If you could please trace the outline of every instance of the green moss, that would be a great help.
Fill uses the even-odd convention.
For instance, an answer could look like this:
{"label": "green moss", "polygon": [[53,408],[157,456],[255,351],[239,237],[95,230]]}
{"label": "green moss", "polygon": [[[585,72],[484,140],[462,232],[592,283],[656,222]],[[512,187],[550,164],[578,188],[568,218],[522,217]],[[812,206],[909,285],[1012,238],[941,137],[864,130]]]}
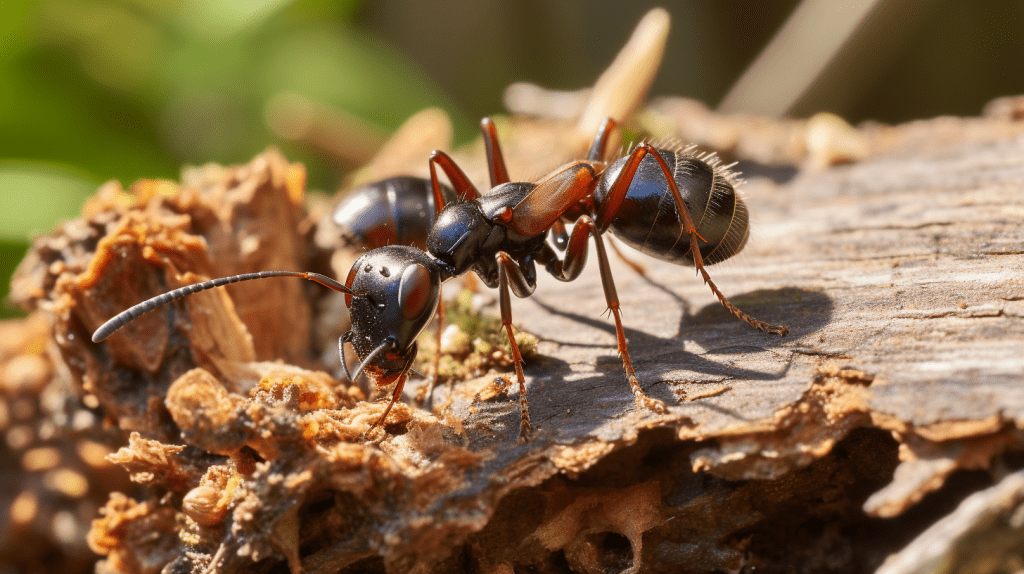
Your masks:
{"label": "green moss", "polygon": [[[511,350],[506,333],[499,319],[476,312],[472,307],[473,292],[464,288],[446,307],[446,325],[456,325],[471,342],[468,354],[442,354],[439,360],[438,371],[440,380],[454,379],[463,380],[485,374],[492,370],[506,371],[512,368]],[[435,353],[439,346],[435,338],[436,329],[432,325],[421,335],[419,342],[421,351],[414,368],[423,373],[431,373]],[[513,334],[524,361],[536,356],[538,338],[513,327]]]}

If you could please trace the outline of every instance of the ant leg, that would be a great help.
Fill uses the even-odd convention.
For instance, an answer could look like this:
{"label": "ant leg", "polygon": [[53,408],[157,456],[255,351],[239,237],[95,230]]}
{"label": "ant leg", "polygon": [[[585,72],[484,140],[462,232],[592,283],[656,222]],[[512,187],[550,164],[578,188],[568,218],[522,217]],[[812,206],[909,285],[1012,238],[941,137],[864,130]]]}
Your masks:
{"label": "ant leg", "polygon": [[624,330],[622,323],[619,303],[603,241],[600,233],[593,229],[592,234],[594,238],[598,257],[598,262],[608,307],[615,321],[618,348],[631,389],[637,401],[649,409],[659,413],[663,413],[667,410],[664,402],[649,397],[645,394],[640,386],[634,371],[628,351]]}
{"label": "ant leg", "polygon": [[561,219],[557,220],[551,225],[550,230],[551,236],[556,247],[560,250],[565,250],[568,240],[568,235],[565,228],[565,225]]}
{"label": "ant leg", "polygon": [[651,154],[659,164],[667,180],[670,192],[672,193],[684,232],[689,235],[692,255],[697,271],[701,274],[705,282],[723,305],[737,318],[764,332],[785,335],[788,330],[784,325],[776,326],[754,318],[735,307],[716,286],[705,269],[699,247],[702,238],[697,231],[676,184],[671,170],[656,149],[647,142],[642,142],[628,157],[627,161],[610,187],[608,193],[597,212],[596,225],[598,233],[602,233],[607,229],[622,203],[625,197],[637,169],[646,155]]}
{"label": "ant leg", "polygon": [[[401,396],[407,377],[407,373],[414,357],[415,353],[410,357],[405,363],[400,372],[393,395],[383,414],[363,433],[363,437],[374,428],[382,424],[386,418],[391,409]],[[355,371],[355,377],[358,377],[371,362],[379,355],[386,352],[395,345],[395,340],[393,336],[388,336],[386,340],[367,355],[362,361]],[[388,382],[383,385],[378,385],[387,387]]]}
{"label": "ant leg", "polygon": [[500,184],[509,182],[510,178],[503,157],[500,147],[494,122],[488,117],[481,119],[481,129],[485,145],[490,177],[491,187],[495,187]]}
{"label": "ant leg", "polygon": [[[554,244],[559,250],[564,252],[567,249],[569,237],[564,224],[561,220],[557,220],[551,227],[550,231]],[[647,268],[642,264],[632,260],[623,253],[618,246],[618,242],[611,238],[609,238],[608,244],[617,257],[639,275],[646,277]]]}
{"label": "ant leg", "polygon": [[522,358],[512,330],[511,306],[509,293],[511,277],[512,281],[512,289],[518,297],[525,297],[533,292],[535,285],[530,285],[520,269],[509,255],[503,252],[497,252],[496,258],[498,265],[499,287],[499,296],[502,324],[506,331],[511,349],[518,382],[521,412],[521,426],[518,444],[523,444],[528,441],[531,427]]}
{"label": "ant leg", "polygon": [[586,157],[588,161],[603,161],[606,145],[611,132],[616,126],[616,122],[610,118],[606,118],[600,126],[590,149]]}
{"label": "ant leg", "polygon": [[[646,266],[631,259],[624,254],[618,246],[618,242],[611,238],[609,238],[608,244],[617,257],[639,275],[646,277],[647,270]],[[567,249],[569,238],[568,234],[562,221],[558,220],[551,227],[551,233],[554,244],[559,250],[564,252]]]}
{"label": "ant leg", "polygon": [[460,199],[473,200],[481,195],[458,165],[444,151],[434,150],[428,160],[431,177],[432,189],[435,201],[435,207],[438,214],[445,207],[446,201],[441,189],[436,170],[435,164],[439,164],[453,186],[457,195]]}
{"label": "ant leg", "polygon": [[632,391],[638,403],[649,409],[658,413],[663,413],[667,410],[664,402],[647,396],[640,386],[631,362],[621,318],[620,306],[601,234],[590,217],[584,214],[576,221],[563,261],[556,260],[549,263],[547,269],[557,278],[564,281],[571,281],[579,275],[586,261],[587,253],[587,235],[594,237],[602,283],[608,309],[615,321],[618,352],[623,362],[623,366]]}
{"label": "ant leg", "polygon": [[704,281],[720,301],[734,316],[761,331],[785,336],[789,329],[784,325],[776,326],[757,319],[747,314],[736,307],[724,296],[711,279],[704,266],[698,243],[698,234],[669,168],[659,153],[647,142],[643,142],[641,146],[649,150],[658,162],[667,179],[677,207],[677,211],[682,215],[684,229],[690,236],[691,251],[696,268],[702,276]]}
{"label": "ant leg", "polygon": [[619,248],[616,241],[611,238],[610,237],[608,242],[612,250],[618,258],[633,270],[636,274],[646,277],[646,267],[641,264],[634,261],[627,257]]}
{"label": "ant leg", "polygon": [[[598,207],[595,219],[597,230],[602,233],[607,229],[620,207],[625,198],[635,173],[641,162],[648,153],[648,148],[642,143],[628,155],[628,159],[611,185],[607,194]],[[688,212],[684,207],[683,211],[687,213],[686,218],[688,218]],[[669,172],[668,178],[672,181],[672,176]]]}
{"label": "ant leg", "polygon": [[585,265],[588,252],[587,242],[594,226],[593,221],[589,216],[583,215],[576,222],[566,244],[564,256],[561,260],[552,254],[553,259],[547,262],[546,270],[558,280],[567,282],[572,281],[579,277]]}
{"label": "ant leg", "polygon": [[[441,353],[440,349],[441,345],[441,338],[444,327],[445,317],[445,306],[443,296],[441,291],[442,287],[439,286],[438,296],[439,300],[436,317],[436,327],[435,331],[437,348],[432,361],[433,372],[431,377],[429,377],[427,383],[421,387],[416,396],[416,402],[420,404],[425,404],[429,399],[432,404],[432,393],[439,376],[439,366]],[[449,379],[449,396],[452,390],[452,381]]]}
{"label": "ant leg", "polygon": [[370,432],[370,431],[379,426],[385,421],[387,416],[392,408],[400,398],[407,378],[407,374],[403,373],[400,377],[397,383],[391,399],[383,414],[363,433],[363,437]]}

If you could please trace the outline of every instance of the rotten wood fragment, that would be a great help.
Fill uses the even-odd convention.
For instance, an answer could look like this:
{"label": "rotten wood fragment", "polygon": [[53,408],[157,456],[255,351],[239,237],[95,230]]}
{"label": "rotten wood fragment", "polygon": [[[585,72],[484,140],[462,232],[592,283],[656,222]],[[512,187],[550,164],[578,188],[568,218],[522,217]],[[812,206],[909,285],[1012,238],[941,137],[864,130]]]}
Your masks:
{"label": "rotten wood fragment", "polygon": [[[240,269],[239,252],[259,261],[280,245],[290,252],[310,239],[286,163],[274,152],[238,169],[207,168],[182,184],[141,183],[127,208],[120,190],[106,186],[81,219],[40,240],[19,274],[19,294],[49,317],[57,371],[90,395],[113,424],[144,433],[111,459],[154,494],[147,500],[112,498],[90,538],[107,571],[140,572],[172,559],[171,569],[211,568],[220,572],[247,572],[268,560],[311,573],[366,568],[416,572],[451,571],[466,563],[492,572],[527,567],[550,572],[558,555],[576,572],[633,571],[776,569],[785,564],[857,570],[875,567],[918,533],[901,520],[908,510],[928,514],[929,499],[964,495],[946,486],[957,473],[1015,463],[1024,446],[1024,396],[1018,381],[1024,346],[1020,285],[1024,246],[1018,232],[1024,206],[1012,191],[1024,182],[1024,139],[993,140],[878,157],[777,182],[751,174],[746,196],[757,227],[747,249],[735,261],[711,268],[712,277],[738,306],[760,318],[790,326],[786,339],[759,333],[732,318],[688,269],[651,263],[645,277],[612,259],[634,363],[645,391],[670,405],[662,416],[636,406],[615,355],[614,326],[602,317],[604,300],[596,271],[568,285],[543,277],[534,297],[513,302],[514,320],[539,338],[538,355],[526,368],[536,433],[531,444],[517,447],[518,398],[491,375],[435,390],[436,414],[399,403],[385,427],[362,437],[385,406],[325,373],[257,361],[256,334],[282,354],[310,358],[319,352],[299,328],[267,329],[269,316],[282,324],[319,292],[300,288],[275,312],[250,325],[238,310],[246,295],[212,292],[146,318],[131,332],[97,346],[86,341],[90,330],[123,307],[170,287]],[[221,231],[196,234],[195,222],[210,214],[250,213],[246,201],[268,202],[298,210],[287,226],[268,208],[248,225],[282,235],[249,251]],[[202,189],[250,189],[241,204],[224,192],[203,196]],[[812,524],[826,524],[808,541],[801,532]],[[850,535],[882,529],[882,538]],[[298,258],[310,264],[330,257]]]}
{"label": "rotten wood fragment", "polygon": [[881,574],[915,574],[957,572],[983,572],[1019,570],[1024,563],[1024,472],[1019,471],[1006,476],[994,486],[971,495],[960,504],[956,510],[930,527],[899,553],[889,557],[877,572]]}
{"label": "rotten wood fragment", "polygon": [[[746,253],[711,272],[735,303],[761,319],[789,324],[791,335],[782,339],[750,330],[719,307],[712,294],[683,268],[652,264],[645,278],[612,260],[637,373],[648,393],[670,405],[664,416],[636,406],[615,355],[614,327],[601,317],[604,304],[596,272],[568,285],[543,278],[535,296],[514,302],[515,320],[538,336],[540,358],[527,366],[536,435],[530,444],[517,448],[518,400],[507,391],[491,392],[493,376],[455,385],[453,396],[434,399],[450,409],[435,415],[400,404],[387,426],[360,440],[384,404],[335,402],[331,385],[317,386],[302,372],[286,379],[269,375],[246,396],[204,376],[170,386],[166,405],[189,445],[229,457],[206,467],[222,477],[175,487],[190,501],[172,506],[186,518],[181,534],[193,552],[175,563],[235,573],[268,558],[311,572],[362,567],[376,559],[387,571],[449,571],[456,556],[485,569],[550,568],[553,557],[562,554],[575,571],[694,569],[776,568],[795,561],[811,569],[828,567],[836,549],[846,549],[845,570],[873,567],[912,538],[913,530],[870,539],[844,534],[843,526],[901,529],[900,516],[962,469],[984,468],[1023,448],[1024,395],[1017,384],[1024,328],[1018,307],[1022,241],[1015,233],[1023,206],[1007,191],[1024,180],[1024,142],[1016,138],[923,153],[915,158],[885,156],[821,172],[802,172],[786,183],[751,178],[747,195],[757,226]],[[821,520],[830,525],[813,538],[823,554],[806,555],[800,526]],[[198,384],[213,391],[182,394],[182,389]],[[208,411],[209,425],[187,414]],[[256,465],[234,462],[249,456]]]}

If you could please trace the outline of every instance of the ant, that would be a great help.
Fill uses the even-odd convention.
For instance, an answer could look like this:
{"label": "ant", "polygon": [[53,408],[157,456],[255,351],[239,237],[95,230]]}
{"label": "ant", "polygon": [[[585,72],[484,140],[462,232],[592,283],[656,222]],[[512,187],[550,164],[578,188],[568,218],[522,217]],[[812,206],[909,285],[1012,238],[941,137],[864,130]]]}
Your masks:
{"label": "ant", "polygon": [[[501,321],[509,340],[519,386],[521,417],[519,444],[528,440],[531,428],[522,358],[513,335],[510,291],[521,299],[535,292],[538,263],[560,281],[576,280],[585,266],[589,238],[593,236],[606,302],[615,323],[617,345],[628,382],[638,403],[659,414],[667,411],[664,402],[647,396],[637,380],[629,354],[618,300],[602,236],[608,229],[626,243],[656,258],[678,264],[692,264],[721,303],[735,316],[763,332],[785,335],[788,329],[755,319],[729,303],[704,268],[740,252],[750,234],[746,207],[735,191],[736,176],[709,154],[692,155],[693,148],[656,148],[645,140],[624,156],[608,163],[603,159],[608,138],[616,123],[609,118],[601,124],[585,159],[564,164],[536,182],[511,182],[502,156],[494,123],[488,117],[481,121],[492,189],[481,195],[460,168],[443,151],[434,151],[429,159],[431,192],[437,214],[426,240],[426,250],[406,245],[387,245],[367,251],[354,264],[343,284],[315,272],[267,271],[217,279],[180,288],[138,304],[109,320],[94,333],[92,341],[99,342],[138,316],[191,293],[240,281],[282,276],[302,277],[343,293],[352,318],[352,328],[338,339],[343,368],[350,381],[364,371],[380,388],[396,384],[387,408],[369,430],[381,424],[400,396],[417,350],[417,338],[438,308],[442,281],[474,270],[486,286],[498,289]],[[566,221],[574,224],[561,258],[545,239],[552,229],[556,235]],[[437,166],[444,171],[459,199],[448,201],[438,179]],[[344,343],[350,343],[361,362],[352,375],[344,359]]]}
{"label": "ant", "polygon": [[[332,212],[331,219],[339,231],[343,244],[349,247],[360,247],[368,250],[389,245],[408,245],[424,249],[437,210],[430,180],[411,176],[397,176],[361,186],[346,194]],[[442,186],[442,193],[447,204],[455,199],[455,193],[446,186]]]}

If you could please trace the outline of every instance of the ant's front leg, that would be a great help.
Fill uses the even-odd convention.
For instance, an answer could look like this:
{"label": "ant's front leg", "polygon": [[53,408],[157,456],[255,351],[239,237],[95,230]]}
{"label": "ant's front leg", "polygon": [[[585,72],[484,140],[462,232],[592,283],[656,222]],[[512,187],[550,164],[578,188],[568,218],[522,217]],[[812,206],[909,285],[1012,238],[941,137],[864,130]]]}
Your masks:
{"label": "ant's front leg", "polygon": [[435,165],[440,165],[451,183],[456,193],[457,201],[476,199],[481,195],[462,170],[447,154],[439,150],[435,150],[431,155],[428,162],[431,177],[432,191],[434,196],[436,213],[440,213],[446,205],[446,201],[442,192]]}
{"label": "ant's front leg", "polygon": [[526,297],[533,293],[536,286],[534,282],[529,281],[515,261],[506,252],[499,252],[495,255],[498,266],[498,283],[501,318],[508,337],[518,380],[521,412],[521,426],[518,444],[524,444],[529,438],[531,427],[522,358],[512,330],[511,306],[509,292],[511,279],[511,288],[519,298]]}
{"label": "ant's front leg", "polygon": [[[438,381],[441,352],[441,342],[446,316],[446,312],[444,299],[442,291],[443,286],[438,285],[438,297],[439,301],[436,313],[435,322],[435,333],[436,347],[432,363],[432,374],[428,378],[427,383],[420,387],[415,399],[418,404],[425,405],[429,402],[432,407],[432,393]],[[452,395],[453,380],[449,377],[448,381],[449,401],[451,401]]]}
{"label": "ant's front leg", "polygon": [[363,434],[364,437],[370,433],[375,428],[383,424],[390,411],[401,397],[408,374],[403,372],[398,381],[386,408],[380,416]]}
{"label": "ant's front leg", "polygon": [[547,265],[547,270],[559,280],[570,281],[578,277],[586,262],[588,234],[594,237],[602,283],[608,309],[615,321],[618,351],[623,363],[624,369],[636,401],[645,407],[658,413],[664,413],[667,407],[663,401],[649,397],[643,392],[634,371],[628,349],[621,317],[620,305],[611,272],[602,236],[589,216],[583,214],[575,224],[563,260],[552,260]]}

